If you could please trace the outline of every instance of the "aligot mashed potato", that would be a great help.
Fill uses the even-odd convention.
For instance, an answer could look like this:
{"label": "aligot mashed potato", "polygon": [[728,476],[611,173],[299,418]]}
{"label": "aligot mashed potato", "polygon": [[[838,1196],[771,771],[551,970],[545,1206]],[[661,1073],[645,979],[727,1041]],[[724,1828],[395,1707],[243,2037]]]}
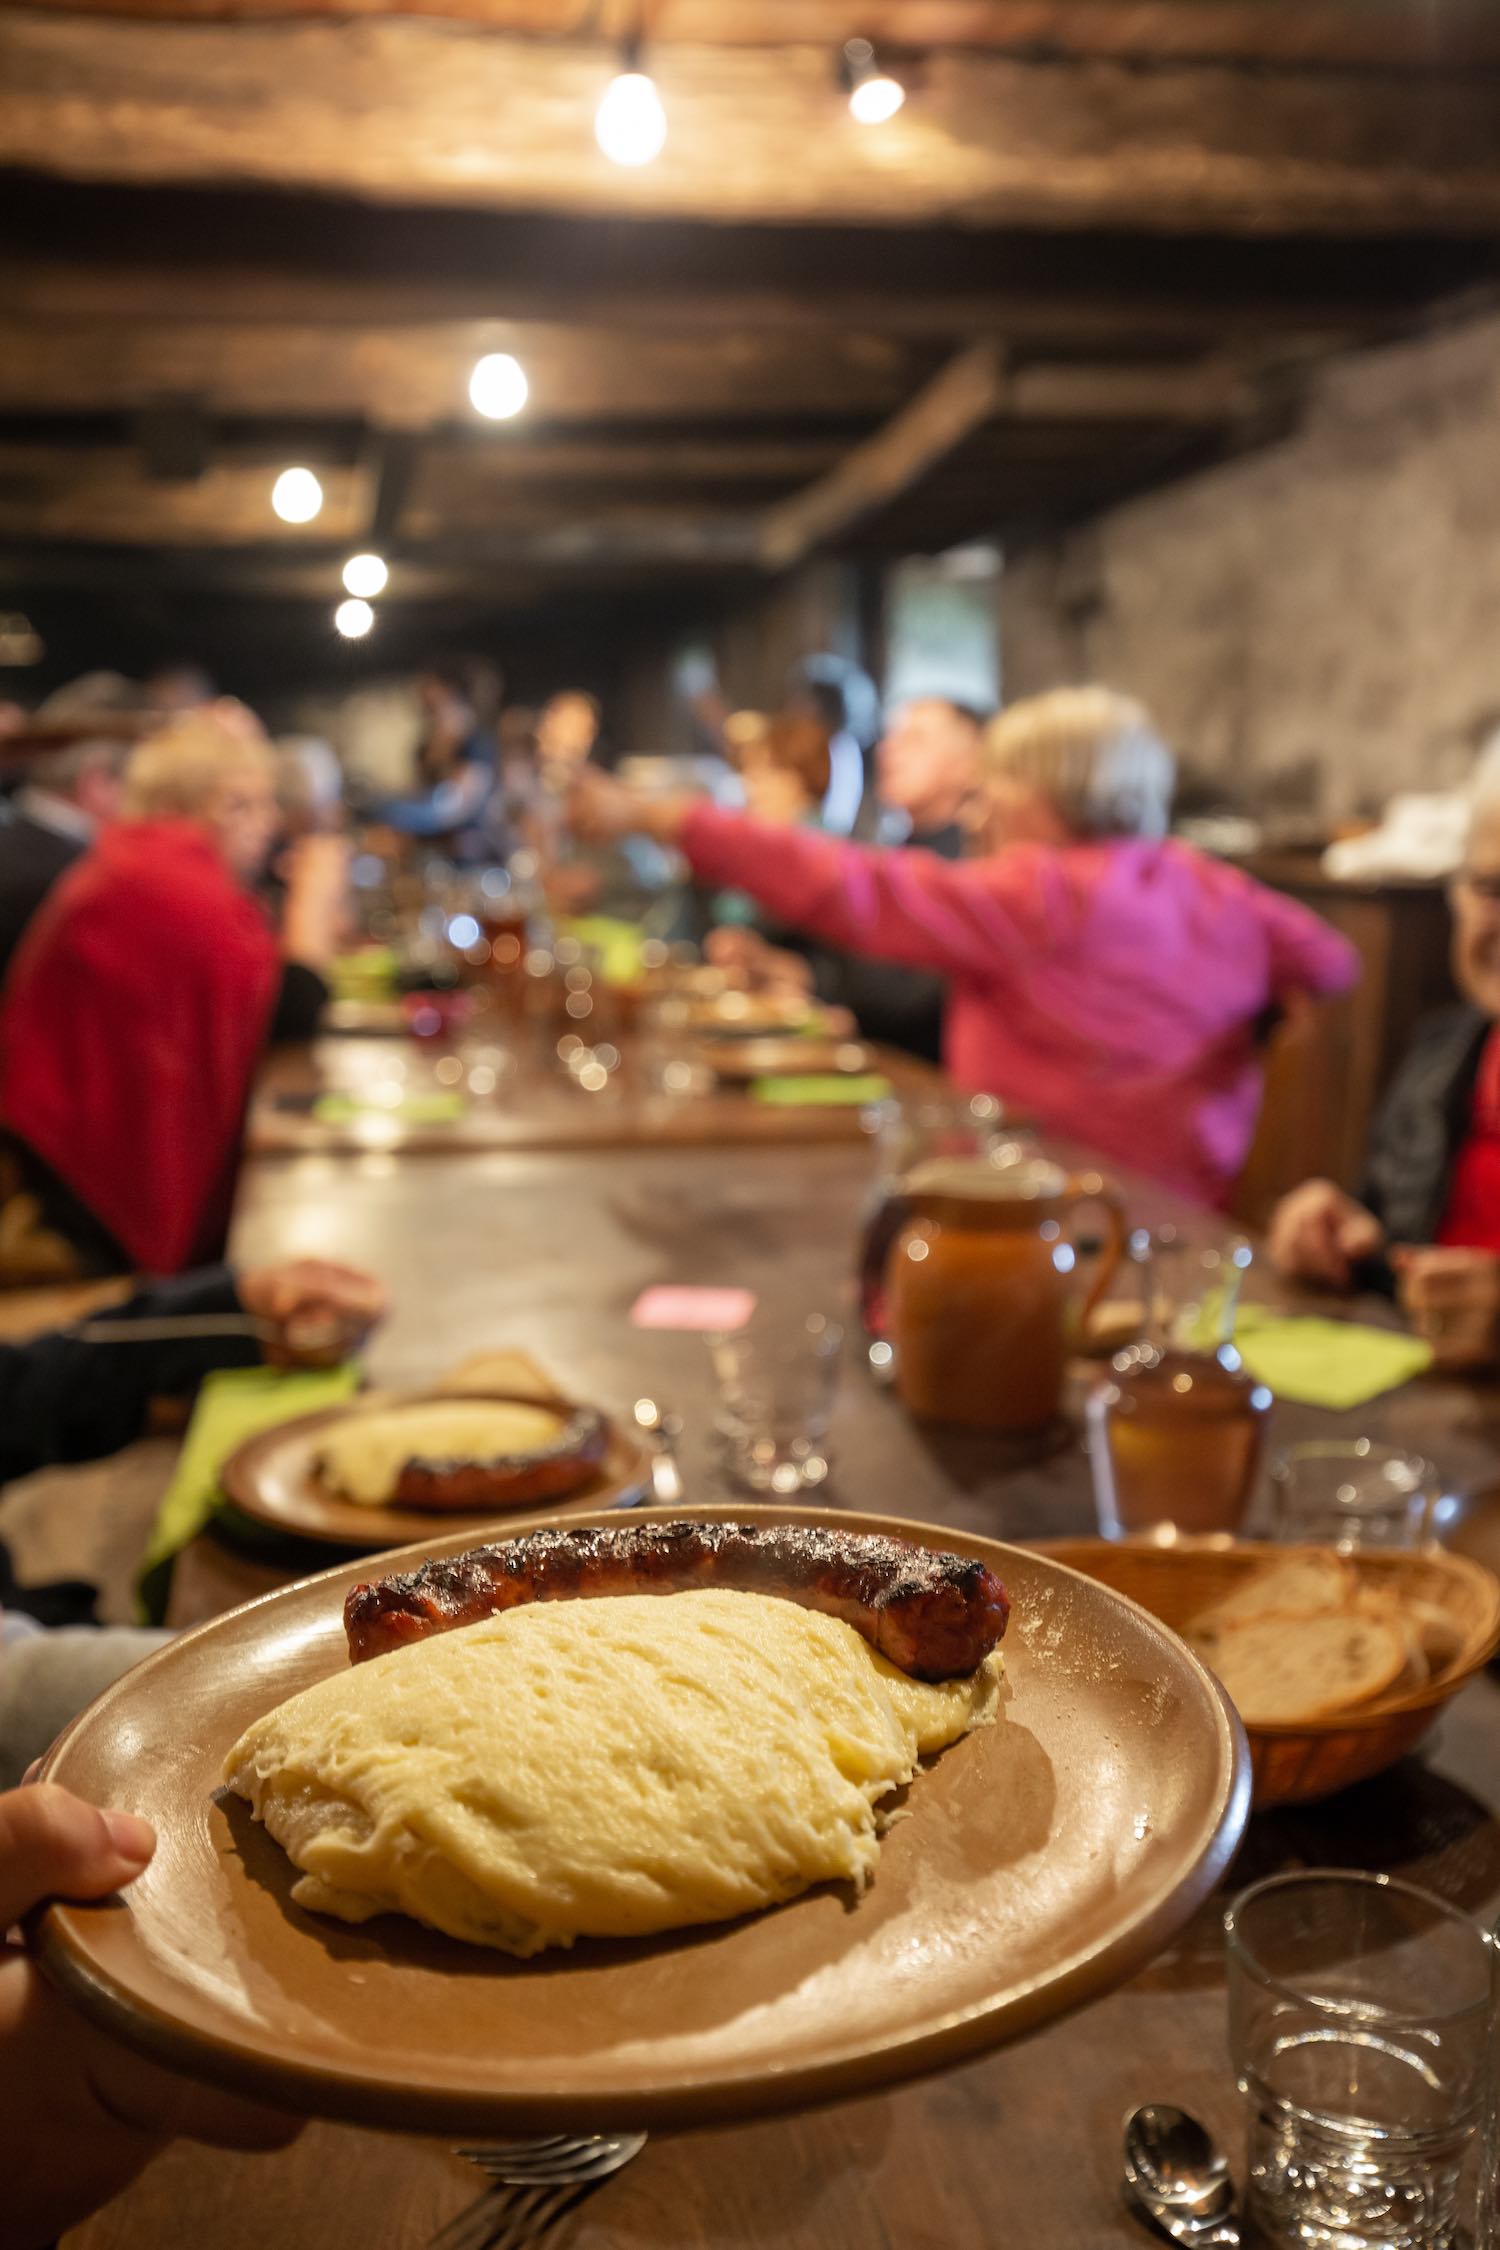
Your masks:
{"label": "aligot mashed potato", "polygon": [[256,1721],[229,1754],[224,1773],[302,1872],[292,1896],[304,1906],[354,1922],[393,1909],[456,1937],[524,1956],[586,1936],[631,1936],[727,1918],[786,1899],[827,1878],[868,1882],[878,1854],[878,1800],[911,1778],[919,1760],[994,1715],[1000,1670],[998,1653],[969,1678],[928,1686],[893,1669],[849,1626],[778,1599],[728,1590],[534,1604],[467,1626],[333,1675]]}
{"label": "aligot mashed potato", "polygon": [[459,1462],[483,1462],[539,1450],[557,1441],[563,1418],[553,1409],[524,1402],[466,1402],[446,1400],[352,1415],[330,1426],[319,1445],[315,1461],[323,1481],[346,1498],[365,1507],[390,1504],[403,1468],[414,1459]]}

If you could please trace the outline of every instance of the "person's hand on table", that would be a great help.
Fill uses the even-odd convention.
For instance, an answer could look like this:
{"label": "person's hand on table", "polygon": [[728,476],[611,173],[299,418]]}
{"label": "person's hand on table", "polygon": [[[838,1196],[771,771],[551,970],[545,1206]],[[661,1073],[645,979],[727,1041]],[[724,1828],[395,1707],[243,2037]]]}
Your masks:
{"label": "person's hand on table", "polygon": [[770,945],[759,933],[746,927],[724,926],[708,932],[703,949],[706,960],[740,981],[746,989],[809,996],[813,989],[812,967],[803,955]]}
{"label": "person's hand on table", "polygon": [[1349,1289],[1356,1265],[1384,1249],[1384,1231],[1371,1212],[1328,1179],[1314,1179],[1301,1184],[1282,1199],[1273,1212],[1268,1232],[1268,1248],[1272,1264],[1282,1276],[1335,1289]]}
{"label": "person's hand on table", "polygon": [[129,1813],[101,1812],[54,1785],[41,1784],[0,1794],[0,2187],[7,2250],[38,2250],[120,2191],[170,2139],[181,2136],[225,2147],[266,2150],[284,2146],[300,2132],[302,2121],[187,2082],[118,2047],[82,2021],[40,1973],[11,1930],[21,1917],[49,1898],[99,1900],[130,1884],[148,1864],[156,1845],[150,1825]]}
{"label": "person's hand on table", "polygon": [[567,822],[574,835],[585,842],[610,843],[632,834],[644,834],[664,845],[674,845],[692,798],[684,795],[660,796],[637,790],[601,770],[587,765],[578,770],[569,789],[566,802]]}
{"label": "person's hand on table", "polygon": [[329,1366],[338,1364],[363,1342],[388,1310],[388,1296],[380,1280],[362,1270],[319,1259],[294,1259],[240,1273],[236,1290],[245,1312],[272,1325],[276,1332],[265,1346],[265,1356],[272,1365]]}
{"label": "person's hand on table", "polygon": [[1431,1346],[1436,1367],[1455,1370],[1485,1366],[1500,1358],[1500,1258],[1484,1250],[1439,1246],[1401,1246],[1390,1253],[1398,1282],[1398,1300],[1415,1333]]}

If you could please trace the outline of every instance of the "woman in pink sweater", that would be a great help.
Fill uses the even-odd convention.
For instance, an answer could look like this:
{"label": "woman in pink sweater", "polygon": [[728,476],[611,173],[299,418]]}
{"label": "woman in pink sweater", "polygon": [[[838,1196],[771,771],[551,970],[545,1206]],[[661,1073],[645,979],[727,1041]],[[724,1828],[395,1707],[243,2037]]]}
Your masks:
{"label": "woman in pink sweater", "polygon": [[1013,706],[988,730],[986,782],[976,824],[977,857],[955,864],[921,851],[869,849],[808,830],[769,825],[695,799],[645,799],[600,773],[583,776],[572,807],[577,827],[598,840],[640,830],[680,849],[701,881],[744,889],[780,919],[848,950],[939,972],[950,980],[943,1041],[946,1067],[962,1087],[996,1094],[1044,1124],[1208,1204],[1223,1204],[1248,1152],[1262,1091],[1255,1027],[1267,1008],[1348,990],[1360,968],[1352,946],[1304,907],[1166,835],[1174,763],[1140,706],[1103,688],[1062,689]]}

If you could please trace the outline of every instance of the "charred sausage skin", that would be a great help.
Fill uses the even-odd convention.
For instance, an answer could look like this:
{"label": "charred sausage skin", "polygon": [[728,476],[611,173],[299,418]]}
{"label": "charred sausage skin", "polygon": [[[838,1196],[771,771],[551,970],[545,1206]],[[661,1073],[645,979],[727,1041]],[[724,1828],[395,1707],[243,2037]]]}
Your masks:
{"label": "charred sausage skin", "polygon": [[711,1586],[775,1596],[844,1620],[895,1666],[920,1680],[937,1681],[972,1673],[1004,1634],[1010,1604],[1002,1584],[982,1562],[893,1539],[827,1528],[684,1522],[543,1530],[424,1564],[414,1571],[355,1586],[346,1600],[344,1618],[351,1660],[356,1663],[529,1602],[671,1592]]}

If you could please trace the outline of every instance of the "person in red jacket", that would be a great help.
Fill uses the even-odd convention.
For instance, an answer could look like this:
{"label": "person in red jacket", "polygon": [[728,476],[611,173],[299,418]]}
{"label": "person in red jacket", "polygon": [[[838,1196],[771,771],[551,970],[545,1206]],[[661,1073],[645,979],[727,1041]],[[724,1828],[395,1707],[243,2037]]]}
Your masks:
{"label": "person in red jacket", "polygon": [[1224,1204],[1249,1149],[1262,1091],[1256,1036],[1268,1010],[1349,989],[1359,973],[1355,949],[1312,913],[1233,868],[1167,837],[1174,762],[1140,705],[1101,687],[1059,690],[1015,705],[988,728],[978,856],[956,864],[920,850],[874,850],[804,829],[767,825],[696,799],[647,800],[602,775],[580,775],[571,804],[576,825],[597,839],[640,829],[681,850],[701,881],[740,887],[783,921],[849,950],[941,973],[949,979],[943,1061],[963,1088],[994,1093],[1051,1128],[1207,1204]]}
{"label": "person in red jacket", "polygon": [[58,882],[23,937],[0,1000],[0,1110],[13,1177],[0,1224],[0,1280],[34,1280],[71,1271],[140,1270],[167,1275],[213,1261],[222,1253],[252,1073],[280,1013],[280,1035],[306,1034],[326,989],[319,974],[333,952],[346,879],[346,845],[336,836],[304,838],[292,860],[280,940],[250,889],[277,829],[276,760],[256,721],[236,705],[188,715],[135,750],[126,773],[124,814]]}

